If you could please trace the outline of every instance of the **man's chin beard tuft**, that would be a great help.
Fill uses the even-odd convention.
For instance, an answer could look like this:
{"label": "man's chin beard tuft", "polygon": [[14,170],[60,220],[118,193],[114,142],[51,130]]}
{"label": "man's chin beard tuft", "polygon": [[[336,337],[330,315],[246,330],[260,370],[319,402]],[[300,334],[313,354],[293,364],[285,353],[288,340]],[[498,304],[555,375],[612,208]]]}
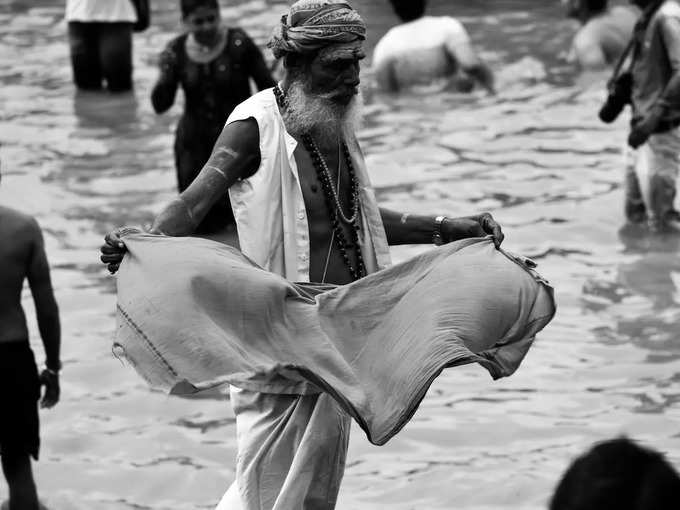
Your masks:
{"label": "man's chin beard tuft", "polygon": [[286,108],[283,112],[283,118],[287,131],[294,136],[299,137],[305,134],[310,134],[317,143],[325,145],[334,144],[340,139],[346,141],[352,139],[361,124],[361,114],[363,103],[361,94],[354,95],[348,104],[341,104],[333,100],[330,94],[318,94],[308,92],[303,81],[294,79],[286,92]]}

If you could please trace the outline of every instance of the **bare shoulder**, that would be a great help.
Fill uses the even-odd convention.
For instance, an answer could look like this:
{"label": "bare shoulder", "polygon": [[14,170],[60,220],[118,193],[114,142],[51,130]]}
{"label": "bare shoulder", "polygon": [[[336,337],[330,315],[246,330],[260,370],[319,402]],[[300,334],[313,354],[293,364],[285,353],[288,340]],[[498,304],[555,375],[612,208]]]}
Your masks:
{"label": "bare shoulder", "polygon": [[0,238],[13,239],[13,244],[24,243],[32,243],[41,240],[41,230],[38,223],[35,218],[30,215],[14,209],[0,205]]}
{"label": "bare shoulder", "polygon": [[18,230],[35,231],[40,231],[39,225],[33,216],[11,208],[0,205],[0,217],[3,221],[0,224],[1,229],[4,225],[14,231]]}
{"label": "bare shoulder", "polygon": [[247,118],[233,121],[227,124],[222,132],[221,141],[227,141],[239,147],[248,148],[259,148],[259,129],[257,120],[252,116]]}

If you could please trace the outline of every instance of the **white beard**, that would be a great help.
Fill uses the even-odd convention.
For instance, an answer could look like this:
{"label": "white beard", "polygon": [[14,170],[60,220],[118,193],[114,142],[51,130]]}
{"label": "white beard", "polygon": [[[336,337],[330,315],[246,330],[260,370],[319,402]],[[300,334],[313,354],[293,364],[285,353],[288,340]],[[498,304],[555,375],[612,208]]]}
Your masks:
{"label": "white beard", "polygon": [[352,98],[346,106],[330,100],[326,94],[309,93],[303,80],[295,79],[291,83],[286,93],[286,107],[282,114],[287,131],[294,136],[298,137],[304,134],[311,134],[318,143],[324,145],[333,145],[340,139],[346,141],[353,139],[362,121],[362,115],[363,99],[360,92]]}

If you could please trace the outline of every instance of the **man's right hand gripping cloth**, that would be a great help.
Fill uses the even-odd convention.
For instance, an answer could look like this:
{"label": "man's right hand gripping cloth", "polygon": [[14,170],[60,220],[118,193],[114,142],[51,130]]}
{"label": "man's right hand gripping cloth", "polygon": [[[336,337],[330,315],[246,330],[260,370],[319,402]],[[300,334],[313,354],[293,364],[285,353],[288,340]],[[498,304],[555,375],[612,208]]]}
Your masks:
{"label": "man's right hand gripping cloth", "polygon": [[128,252],[118,272],[118,323],[114,352],[126,358],[151,386],[175,393],[191,392],[225,383],[244,389],[272,394],[329,394],[360,425],[372,443],[382,446],[408,422],[435,378],[444,368],[476,362],[486,368],[494,379],[512,374],[518,367],[538,333],[552,318],[556,311],[552,288],[519,258],[496,248],[490,238],[470,238],[439,247],[344,286],[293,283],[262,269],[237,250],[210,240],[134,234],[125,237]]}

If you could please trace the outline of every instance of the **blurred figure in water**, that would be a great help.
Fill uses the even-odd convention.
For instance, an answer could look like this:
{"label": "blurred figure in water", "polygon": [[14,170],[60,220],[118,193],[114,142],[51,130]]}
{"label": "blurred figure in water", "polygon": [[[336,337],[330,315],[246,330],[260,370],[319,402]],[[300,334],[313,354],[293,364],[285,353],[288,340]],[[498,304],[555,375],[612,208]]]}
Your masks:
{"label": "blurred figure in water", "polygon": [[608,7],[608,0],[561,0],[567,11],[567,16],[578,20],[582,25],[574,38],[570,53],[569,60],[575,62],[584,70],[599,70],[615,64],[625,49],[632,34],[639,12],[631,7],[618,6]]}
{"label": "blurred figure in water", "polygon": [[[0,205],[0,238],[6,241],[0,243],[0,406],[0,453],[4,475],[9,487],[9,502],[2,505],[2,510],[37,510],[42,507],[38,502],[36,487],[33,477],[30,457],[38,458],[40,438],[39,433],[38,403],[41,385],[46,385],[46,391],[39,405],[46,408],[54,406],[59,401],[60,339],[60,326],[58,310],[51,285],[49,267],[44,248],[41,230],[34,218],[15,210]],[[32,293],[40,332],[46,356],[46,367],[39,376],[30,342],[25,316],[21,303],[21,292],[26,278]]]}
{"label": "blurred figure in water", "polygon": [[[260,91],[275,85],[260,50],[241,28],[224,26],[221,21],[218,0],[181,0],[181,12],[186,32],[171,41],[160,55],[160,75],[151,95],[151,101],[156,112],[160,114],[166,111],[173,105],[178,85],[183,89],[185,97],[185,107],[177,128],[174,148],[179,192],[184,191],[198,174],[207,161],[227,119],[233,109],[251,95],[249,79],[253,80]],[[223,228],[227,217],[229,226],[235,223],[228,196],[213,207],[201,224],[198,233],[213,233]]]}
{"label": "blurred figure in water", "polygon": [[132,0],[66,0],[66,19],[68,23],[68,32],[74,83],[80,90],[101,90],[104,84],[110,92],[123,92],[131,90],[133,86],[132,41],[133,30],[144,30],[145,26],[138,25],[138,12]]}
{"label": "blurred figure in water", "polygon": [[378,88],[392,93],[414,85],[427,85],[442,79],[448,81],[451,87],[460,91],[471,91],[476,81],[491,93],[494,93],[494,78],[492,72],[479,56],[472,46],[469,36],[461,23],[453,17],[445,16],[424,16],[427,0],[390,0],[394,10],[403,23],[389,30],[376,45],[373,56],[373,67],[375,71]]}
{"label": "blurred figure in water", "polygon": [[627,141],[629,148],[626,153],[625,200],[625,213],[628,221],[648,224],[655,232],[680,231],[680,212],[674,207],[677,191],[676,183],[680,166],[680,3],[676,0],[630,0],[643,11],[634,27],[631,41],[608,83],[608,96],[599,113],[600,120],[607,123],[614,122],[628,103],[632,109],[631,127]]}
{"label": "blurred figure in water", "polygon": [[680,477],[667,460],[658,452],[640,446],[625,437],[601,442],[573,462],[561,480],[552,498],[549,510],[602,510],[606,509],[627,510],[668,510],[680,508]]}

